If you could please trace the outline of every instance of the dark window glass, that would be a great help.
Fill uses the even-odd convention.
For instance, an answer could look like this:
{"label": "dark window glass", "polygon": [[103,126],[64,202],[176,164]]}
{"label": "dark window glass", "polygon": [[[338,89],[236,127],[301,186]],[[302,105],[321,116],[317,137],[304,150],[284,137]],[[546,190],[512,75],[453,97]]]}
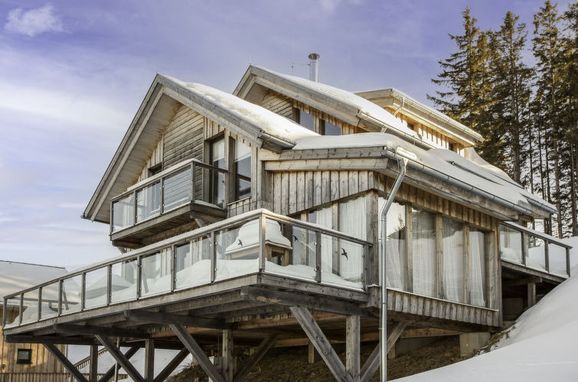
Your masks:
{"label": "dark window glass", "polygon": [[[211,174],[210,195],[211,199],[210,202],[217,205],[221,205],[224,203],[225,191],[225,174],[216,171],[212,171]],[[214,167],[221,168],[225,168],[225,143],[224,139],[219,139],[211,143],[210,150],[210,164]]]}
{"label": "dark window glass", "polygon": [[310,130],[315,131],[314,117],[310,114],[302,110],[300,110],[299,117],[299,124],[304,127]]}
{"label": "dark window glass", "polygon": [[333,135],[331,136],[341,135],[341,129],[337,126],[334,124],[324,120],[322,120],[321,123],[321,134],[324,135]]}
{"label": "dark window glass", "polygon": [[17,349],[16,359],[16,363],[19,364],[31,364],[32,362],[32,350],[30,349]]}
{"label": "dark window glass", "polygon": [[235,176],[235,196],[237,200],[250,196],[251,192],[251,166],[252,162],[251,157],[251,148],[247,145],[239,141],[235,141],[235,155],[233,165],[233,169]]}

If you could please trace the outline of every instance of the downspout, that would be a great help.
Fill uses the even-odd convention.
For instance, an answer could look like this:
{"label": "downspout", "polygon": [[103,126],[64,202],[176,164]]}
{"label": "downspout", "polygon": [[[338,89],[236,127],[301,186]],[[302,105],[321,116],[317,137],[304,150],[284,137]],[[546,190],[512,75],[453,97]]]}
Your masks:
{"label": "downspout", "polygon": [[[380,346],[381,368],[381,377],[380,381],[384,382],[387,381],[387,297],[386,274],[386,252],[387,229],[386,225],[387,219],[387,213],[392,204],[399,189],[406,173],[408,158],[398,156],[399,173],[384,205],[380,212],[381,232],[380,231],[381,238],[380,255],[379,257],[381,261],[380,268],[380,302],[381,308],[380,313]],[[398,149],[395,154],[400,154]]]}

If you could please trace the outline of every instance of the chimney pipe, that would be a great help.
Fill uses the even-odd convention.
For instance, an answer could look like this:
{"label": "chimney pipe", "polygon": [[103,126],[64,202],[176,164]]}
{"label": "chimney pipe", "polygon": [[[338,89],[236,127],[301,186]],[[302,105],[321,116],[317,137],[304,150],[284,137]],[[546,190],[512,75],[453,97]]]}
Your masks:
{"label": "chimney pipe", "polygon": [[319,80],[319,61],[320,55],[317,53],[311,53],[307,56],[310,60],[309,67],[310,67],[309,78],[312,81],[318,82]]}

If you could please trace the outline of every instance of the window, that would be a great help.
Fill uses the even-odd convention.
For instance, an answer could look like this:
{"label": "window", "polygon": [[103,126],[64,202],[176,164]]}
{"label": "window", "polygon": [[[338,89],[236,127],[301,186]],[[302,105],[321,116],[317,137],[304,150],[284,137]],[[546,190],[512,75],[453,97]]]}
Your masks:
{"label": "window", "polygon": [[[407,269],[407,264],[406,249],[407,243],[406,210],[405,206],[394,202],[390,207],[387,218],[387,223],[386,227],[387,231],[386,249],[387,253],[387,277],[386,281],[388,287],[402,290],[406,290],[406,280],[405,269]],[[385,204],[385,199],[379,198],[379,212]],[[379,224],[379,232],[381,232],[381,218]]]}
{"label": "window", "polygon": [[323,135],[333,135],[331,136],[341,135],[341,130],[339,127],[332,123],[321,119],[320,124],[320,134]]}
{"label": "window", "polygon": [[315,131],[315,119],[311,114],[306,112],[302,110],[299,110],[299,116],[298,123],[302,126],[310,130]]}
{"label": "window", "polygon": [[507,260],[519,263],[523,263],[522,240],[522,236],[521,232],[513,229],[504,225],[500,225],[499,232],[500,230],[500,252],[501,258]]}
{"label": "window", "polygon": [[443,223],[443,284],[444,298],[451,301],[460,302],[464,302],[464,297],[463,293],[464,287],[464,260],[465,256],[464,243],[464,229],[463,224],[452,219],[444,218]]}
{"label": "window", "polygon": [[237,140],[235,141],[233,170],[235,177],[235,200],[239,200],[251,196],[251,168],[252,164],[251,155],[251,147]]}
{"label": "window", "polygon": [[32,350],[30,349],[17,349],[16,358],[16,363],[19,364],[32,364]]}
{"label": "window", "polygon": [[413,266],[413,272],[412,276],[413,282],[413,293],[429,296],[436,296],[436,251],[435,228],[435,218],[434,214],[412,208],[411,214],[412,218],[411,223],[412,232],[410,245],[411,247]]}
{"label": "window", "polygon": [[162,171],[162,163],[158,163],[158,164],[152,166],[148,168],[148,176],[150,177],[159,173]]}
{"label": "window", "polygon": [[[223,205],[225,198],[225,176],[223,173],[216,171],[212,171],[210,177],[211,181],[209,186],[210,190],[210,198],[209,202],[218,205]],[[225,142],[223,138],[211,142],[210,147],[210,160],[210,165],[217,168],[226,168],[225,155]]]}

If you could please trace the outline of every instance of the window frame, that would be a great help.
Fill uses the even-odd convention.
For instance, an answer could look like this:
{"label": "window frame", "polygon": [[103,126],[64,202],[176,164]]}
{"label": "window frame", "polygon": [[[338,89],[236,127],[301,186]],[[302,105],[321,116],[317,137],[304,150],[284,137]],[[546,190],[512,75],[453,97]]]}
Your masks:
{"label": "window frame", "polygon": [[[32,349],[24,348],[17,348],[16,353],[16,364],[21,365],[31,365],[32,363]],[[26,354],[26,358],[21,358],[20,355],[22,354]]]}

